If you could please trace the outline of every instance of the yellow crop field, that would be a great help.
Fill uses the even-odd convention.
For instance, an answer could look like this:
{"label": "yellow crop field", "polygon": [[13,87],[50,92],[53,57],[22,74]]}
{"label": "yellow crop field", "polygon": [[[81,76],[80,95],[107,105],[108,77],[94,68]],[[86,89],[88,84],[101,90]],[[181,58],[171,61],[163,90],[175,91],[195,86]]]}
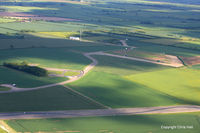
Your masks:
{"label": "yellow crop field", "polygon": [[41,7],[27,6],[22,7],[24,6],[2,6],[0,7],[9,11],[16,12],[30,12],[34,10],[59,10],[56,8],[43,8]]}
{"label": "yellow crop field", "polygon": [[79,33],[75,32],[38,32],[41,34],[53,36],[63,38],[67,38],[71,36],[77,35]]}
{"label": "yellow crop field", "polygon": [[188,37],[181,37],[183,38],[179,38],[181,39],[180,42],[187,43],[196,44],[200,44],[200,39],[196,38]]}
{"label": "yellow crop field", "polygon": [[0,23],[6,23],[11,22],[15,22],[17,20],[13,19],[1,18],[0,19]]}

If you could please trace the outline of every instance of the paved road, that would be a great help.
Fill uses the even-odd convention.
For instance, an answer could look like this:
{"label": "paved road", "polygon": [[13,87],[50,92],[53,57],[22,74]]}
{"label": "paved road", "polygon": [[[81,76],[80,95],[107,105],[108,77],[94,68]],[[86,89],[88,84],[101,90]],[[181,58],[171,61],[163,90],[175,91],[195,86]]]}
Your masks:
{"label": "paved road", "polygon": [[44,118],[63,118],[82,117],[86,117],[105,116],[113,116],[128,115],[147,114],[161,114],[176,113],[195,112],[199,112],[200,110],[200,106],[190,105],[181,105],[177,106],[171,106],[153,107],[134,108],[129,108],[111,109],[106,109],[88,110],[78,110],[60,111],[52,111],[34,112],[27,112],[5,113],[0,113],[0,119],[25,119]]}

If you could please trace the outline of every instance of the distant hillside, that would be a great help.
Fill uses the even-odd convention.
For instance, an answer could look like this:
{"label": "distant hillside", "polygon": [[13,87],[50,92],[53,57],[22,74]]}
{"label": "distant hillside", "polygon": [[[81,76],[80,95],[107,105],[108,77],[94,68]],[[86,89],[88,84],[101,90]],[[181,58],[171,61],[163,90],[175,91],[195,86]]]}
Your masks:
{"label": "distant hillside", "polygon": [[0,2],[15,2],[17,0],[0,0]]}
{"label": "distant hillside", "polygon": [[200,4],[200,1],[196,0],[144,0],[147,1],[151,1],[164,2],[176,3],[187,4]]}

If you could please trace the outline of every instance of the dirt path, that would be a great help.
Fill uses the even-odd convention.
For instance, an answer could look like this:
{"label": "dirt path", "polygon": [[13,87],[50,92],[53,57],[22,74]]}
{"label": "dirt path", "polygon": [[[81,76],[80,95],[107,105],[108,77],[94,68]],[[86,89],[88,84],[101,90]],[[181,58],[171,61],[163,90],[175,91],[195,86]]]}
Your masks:
{"label": "dirt path", "polygon": [[[83,73],[83,71],[82,70],[78,70],[66,69],[55,68],[41,67],[47,70],[48,71],[54,71],[63,72],[61,74],[57,74],[53,72],[49,74],[48,75],[48,76],[53,77],[67,77],[71,79],[72,78],[77,76],[80,77]],[[68,72],[76,72],[79,74],[70,76],[65,76],[65,72],[66,74]]]}
{"label": "dirt path", "polygon": [[[60,85],[64,85],[78,80],[84,76],[98,64],[98,61],[94,58],[90,56],[93,55],[101,55],[115,57],[124,59],[128,59],[132,60],[145,62],[150,63],[158,64],[168,66],[175,67],[179,67],[183,66],[183,64],[179,64],[175,63],[176,64],[170,64],[158,62],[144,59],[137,58],[124,56],[117,55],[113,54],[105,53],[101,51],[97,52],[85,53],[83,55],[90,59],[91,61],[92,59],[92,63],[85,67],[81,74],[78,76],[73,77],[66,81],[65,81],[58,83],[46,85],[41,86],[37,87],[29,88],[23,88],[15,87],[9,84],[1,84],[1,86],[7,87],[11,88],[11,90],[5,91],[0,91],[0,93],[7,93],[18,92],[34,90],[45,88],[52,87]],[[59,69],[53,69],[56,70],[61,70]],[[65,70],[64,68],[63,70]]]}
{"label": "dirt path", "polygon": [[49,71],[68,71],[79,72],[81,70],[76,70],[68,69],[54,68],[45,67],[41,67]]}
{"label": "dirt path", "polygon": [[177,62],[169,64],[168,63],[158,62],[150,60],[138,58],[132,57],[123,56],[119,55],[112,54],[101,52],[97,52],[89,54],[92,55],[99,55],[110,56],[119,58],[132,60],[144,62],[156,64],[165,65],[165,66],[178,67],[184,66],[181,62],[177,63]]}
{"label": "dirt path", "polygon": [[121,42],[123,46],[128,47],[129,47],[126,42],[126,40],[120,40],[120,42]]}
{"label": "dirt path", "polygon": [[195,112],[199,112],[200,110],[200,106],[190,105],[180,105],[178,106],[168,106],[154,107],[150,107],[132,108],[128,108],[110,109],[105,109],[87,110],[77,110],[59,111],[50,111],[32,112],[23,112],[5,113],[0,113],[0,119],[26,119],[45,118],[63,118],[82,117],[86,117],[105,116],[115,116],[128,115],[147,114],[159,114],[178,113]]}
{"label": "dirt path", "polygon": [[[91,53],[84,53],[84,57],[85,56],[91,60],[92,60],[92,63],[85,67],[81,74],[78,76],[73,77],[66,81],[65,81],[58,83],[46,85],[41,86],[37,87],[29,88],[22,88],[16,87],[12,85],[8,84],[1,84],[1,86],[7,87],[11,88],[11,90],[5,91],[0,91],[0,93],[9,93],[18,92],[27,91],[40,89],[45,88],[52,87],[60,85],[64,85],[75,81],[78,80],[84,76],[92,69],[98,64],[98,61],[89,55],[93,54]],[[50,68],[48,69],[55,70],[61,70],[59,69],[54,69]],[[63,70],[65,70],[64,68]]]}
{"label": "dirt path", "polygon": [[129,46],[126,42],[126,40],[120,40],[120,41],[122,44],[122,46],[132,48],[138,48],[134,46]]}

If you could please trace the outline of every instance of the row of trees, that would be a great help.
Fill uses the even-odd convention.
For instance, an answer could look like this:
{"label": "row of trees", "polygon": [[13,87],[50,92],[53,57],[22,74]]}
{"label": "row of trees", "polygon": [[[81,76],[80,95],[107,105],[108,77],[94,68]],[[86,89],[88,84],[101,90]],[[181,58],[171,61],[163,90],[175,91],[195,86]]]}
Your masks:
{"label": "row of trees", "polygon": [[0,39],[24,39],[24,35],[22,35],[18,33],[11,33],[7,32],[6,34],[1,34],[0,32]]}
{"label": "row of trees", "polygon": [[40,76],[47,76],[48,74],[47,70],[44,69],[37,66],[29,66],[28,63],[24,62],[20,63],[11,63],[5,62],[4,61],[3,66],[17,70],[32,74],[33,75],[42,77]]}

